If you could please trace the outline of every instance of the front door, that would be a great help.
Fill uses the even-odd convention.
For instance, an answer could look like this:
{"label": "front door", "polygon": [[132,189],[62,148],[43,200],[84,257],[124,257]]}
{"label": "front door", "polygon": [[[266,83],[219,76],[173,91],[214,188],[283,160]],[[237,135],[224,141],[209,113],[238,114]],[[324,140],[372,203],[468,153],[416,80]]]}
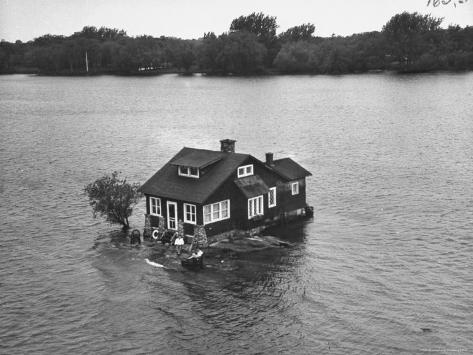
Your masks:
{"label": "front door", "polygon": [[177,230],[177,204],[176,202],[168,201],[167,204],[167,227],[168,229]]}

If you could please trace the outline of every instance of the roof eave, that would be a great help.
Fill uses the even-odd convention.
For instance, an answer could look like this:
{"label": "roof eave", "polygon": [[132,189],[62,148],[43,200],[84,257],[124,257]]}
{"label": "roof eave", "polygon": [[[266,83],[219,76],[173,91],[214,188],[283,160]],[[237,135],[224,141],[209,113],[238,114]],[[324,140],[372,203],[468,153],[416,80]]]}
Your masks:
{"label": "roof eave", "polygon": [[142,191],[142,194],[160,198],[165,198],[167,199],[193,203],[198,204],[202,204],[204,200],[205,199],[197,199],[193,198],[187,199],[175,198],[177,197],[170,194],[166,194],[165,192],[158,192],[147,190],[149,191]]}
{"label": "roof eave", "polygon": [[208,161],[208,162],[198,165],[194,164],[194,166],[191,162],[191,164],[188,163],[184,165],[172,161],[168,164],[175,166],[183,166],[201,169],[205,168],[221,160],[222,159],[221,157],[217,157],[217,158]]}

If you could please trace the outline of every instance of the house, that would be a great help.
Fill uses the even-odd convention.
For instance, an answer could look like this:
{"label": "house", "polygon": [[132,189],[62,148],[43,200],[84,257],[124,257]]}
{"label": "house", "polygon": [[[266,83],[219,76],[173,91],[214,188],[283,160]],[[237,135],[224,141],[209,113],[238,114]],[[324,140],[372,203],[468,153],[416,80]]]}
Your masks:
{"label": "house", "polygon": [[146,195],[145,235],[150,235],[156,230],[154,237],[167,230],[174,230],[188,238],[197,237],[205,243],[209,239],[239,231],[254,232],[292,217],[305,215],[309,208],[306,202],[306,177],[312,174],[289,158],[274,160],[272,153],[266,153],[265,163],[250,155],[235,152],[235,140],[226,139],[221,141],[221,151],[198,149],[184,147],[167,163],[139,188]]}

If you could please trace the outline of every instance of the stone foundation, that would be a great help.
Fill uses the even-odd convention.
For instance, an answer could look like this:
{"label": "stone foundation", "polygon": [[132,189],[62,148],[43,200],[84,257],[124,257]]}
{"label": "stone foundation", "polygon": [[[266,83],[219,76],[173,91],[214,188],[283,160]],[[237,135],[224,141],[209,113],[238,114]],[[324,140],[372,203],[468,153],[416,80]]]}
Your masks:
{"label": "stone foundation", "polygon": [[209,247],[208,246],[208,239],[206,234],[205,227],[200,225],[196,225],[194,228],[194,237],[192,243],[192,247],[203,248]]}
{"label": "stone foundation", "polygon": [[146,214],[145,215],[145,224],[143,233],[143,237],[146,238],[150,238],[152,235],[152,230],[151,226],[150,215]]}
{"label": "stone foundation", "polygon": [[182,237],[183,238],[185,237],[184,232],[184,224],[182,220],[179,220],[178,223],[178,236]]}
{"label": "stone foundation", "polygon": [[164,233],[166,231],[164,218],[162,217],[157,217],[159,218],[158,227],[158,231],[160,234],[160,235]]}
{"label": "stone foundation", "polygon": [[227,239],[231,241],[236,239],[258,235],[259,234],[266,229],[273,226],[289,223],[289,222],[306,218],[309,218],[313,216],[313,208],[309,206],[305,208],[298,209],[288,212],[287,212],[278,217],[274,217],[274,219],[266,219],[263,225],[247,230],[237,230],[237,229],[214,235],[208,237],[208,243],[210,244]]}
{"label": "stone foundation", "polygon": [[[263,225],[247,230],[238,230],[236,229],[228,231],[215,235],[207,236],[206,231],[204,226],[198,225],[194,225],[194,236],[187,238],[185,235],[183,220],[179,220],[177,233],[181,236],[188,242],[192,237],[192,243],[191,247],[206,248],[210,244],[226,239],[232,240],[259,234],[266,228],[280,224],[284,224],[299,219],[313,217],[313,207],[307,206],[306,207],[281,214],[280,216],[265,220]],[[153,231],[157,229],[161,237],[167,229],[165,227],[165,221],[163,217],[153,216],[153,218],[158,218],[158,227],[152,226],[150,215],[145,214],[145,225],[143,235],[146,238],[151,237]]]}
{"label": "stone foundation", "polygon": [[157,229],[159,233],[160,236],[162,236],[166,230],[164,218],[159,216],[153,216],[153,218],[157,218],[158,220],[158,227],[152,226],[151,221],[151,215],[147,214],[145,214],[145,224],[143,233],[143,237],[146,238],[151,238],[153,231]]}
{"label": "stone foundation", "polygon": [[231,241],[260,234],[263,230],[269,227],[268,225],[264,225],[248,230],[239,230],[237,229],[210,236],[208,238],[208,243],[210,244],[221,241],[227,239]]}

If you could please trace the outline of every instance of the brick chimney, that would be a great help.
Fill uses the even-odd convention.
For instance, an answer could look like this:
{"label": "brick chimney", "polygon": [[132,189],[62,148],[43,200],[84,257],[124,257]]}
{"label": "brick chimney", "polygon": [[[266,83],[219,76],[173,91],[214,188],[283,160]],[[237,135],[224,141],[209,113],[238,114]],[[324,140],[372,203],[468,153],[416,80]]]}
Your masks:
{"label": "brick chimney", "polygon": [[266,154],[266,165],[270,166],[274,166],[274,164],[273,153],[269,152],[267,153]]}
{"label": "brick chimney", "polygon": [[236,140],[228,139],[222,139],[224,140],[220,140],[221,146],[221,150],[222,152],[233,153],[235,152],[235,144]]}

